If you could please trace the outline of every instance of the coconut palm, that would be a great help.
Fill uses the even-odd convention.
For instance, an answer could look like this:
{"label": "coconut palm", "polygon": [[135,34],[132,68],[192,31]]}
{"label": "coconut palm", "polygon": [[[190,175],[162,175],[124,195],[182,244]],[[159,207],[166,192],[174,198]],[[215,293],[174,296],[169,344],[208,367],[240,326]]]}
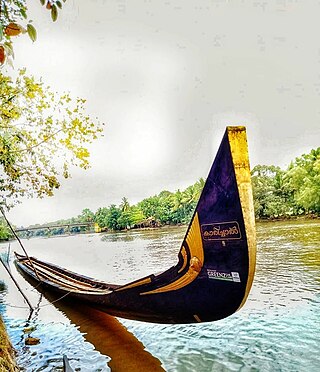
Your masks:
{"label": "coconut palm", "polygon": [[128,199],[125,197],[122,198],[122,203],[120,204],[120,208],[122,212],[125,212],[129,210],[130,206]]}

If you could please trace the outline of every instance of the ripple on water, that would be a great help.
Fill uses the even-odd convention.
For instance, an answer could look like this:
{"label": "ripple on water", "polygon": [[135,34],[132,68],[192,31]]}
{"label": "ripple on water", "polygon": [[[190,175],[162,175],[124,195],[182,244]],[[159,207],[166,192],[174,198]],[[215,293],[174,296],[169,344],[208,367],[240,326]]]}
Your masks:
{"label": "ripple on water", "polygon": [[[44,324],[35,320],[26,324],[25,320],[15,320],[5,317],[5,323],[9,324],[8,331],[11,339],[18,353],[17,361],[19,366],[26,371],[61,371],[63,364],[62,359],[63,355],[67,356],[72,367],[77,368],[81,367],[81,371],[87,372],[104,371],[108,370],[107,364],[111,358],[104,356],[94,349],[93,345],[85,341],[83,335],[78,331],[76,326],[71,324],[48,323]],[[41,342],[37,345],[27,346],[24,341],[29,336],[39,338]],[[29,333],[23,332],[26,328],[35,329]]]}

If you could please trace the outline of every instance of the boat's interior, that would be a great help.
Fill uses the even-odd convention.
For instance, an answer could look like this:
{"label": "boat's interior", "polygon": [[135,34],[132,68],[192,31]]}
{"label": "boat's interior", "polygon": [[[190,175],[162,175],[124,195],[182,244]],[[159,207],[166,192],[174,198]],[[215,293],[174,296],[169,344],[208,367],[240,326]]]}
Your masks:
{"label": "boat's interior", "polygon": [[117,286],[111,286],[106,283],[97,281],[86,277],[80,276],[70,271],[41,262],[35,259],[30,258],[23,256],[17,255],[18,262],[28,268],[31,272],[35,273],[38,278],[39,279],[44,282],[49,282],[53,285],[62,290],[70,292],[75,292],[83,294],[96,294],[98,295],[111,293]]}

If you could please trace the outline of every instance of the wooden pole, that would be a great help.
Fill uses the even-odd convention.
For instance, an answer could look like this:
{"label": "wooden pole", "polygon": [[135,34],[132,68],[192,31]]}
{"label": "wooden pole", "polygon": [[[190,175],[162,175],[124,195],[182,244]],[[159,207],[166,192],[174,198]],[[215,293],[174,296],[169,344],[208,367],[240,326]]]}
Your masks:
{"label": "wooden pole", "polygon": [[11,231],[20,245],[23,250],[33,269],[39,281],[41,282],[41,280],[37,271],[33,264],[33,263],[23,245],[20,239],[13,228],[10,223],[6,217],[6,216],[2,207],[0,207],[1,212],[5,220]]}
{"label": "wooden pole", "polygon": [[34,309],[26,296],[23,292],[19,285],[15,279],[5,263],[0,256],[0,260],[2,264],[6,270],[16,286],[26,301],[31,311],[35,310]]}

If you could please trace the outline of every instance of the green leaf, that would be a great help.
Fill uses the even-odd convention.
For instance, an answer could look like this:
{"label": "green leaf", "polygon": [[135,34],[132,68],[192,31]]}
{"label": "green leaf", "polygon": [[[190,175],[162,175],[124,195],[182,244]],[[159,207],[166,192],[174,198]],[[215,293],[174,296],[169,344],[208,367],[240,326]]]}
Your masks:
{"label": "green leaf", "polygon": [[51,17],[54,22],[57,20],[58,14],[57,6],[56,5],[52,5],[51,12]]}
{"label": "green leaf", "polygon": [[13,46],[11,42],[5,42],[4,45],[3,45],[6,51],[7,56],[12,56],[14,59],[14,53]]}
{"label": "green leaf", "polygon": [[45,5],[45,0],[40,0],[41,5]]}
{"label": "green leaf", "polygon": [[61,1],[56,1],[56,5],[61,9],[62,9],[62,5]]}
{"label": "green leaf", "polygon": [[35,28],[32,24],[29,23],[27,26],[27,31],[30,38],[33,42],[35,42],[37,38],[37,32]]}
{"label": "green leaf", "polygon": [[3,25],[1,22],[0,27],[0,42],[2,40],[3,36]]}
{"label": "green leaf", "polygon": [[24,19],[27,19],[27,15],[26,10],[21,8],[20,11],[20,12]]}

